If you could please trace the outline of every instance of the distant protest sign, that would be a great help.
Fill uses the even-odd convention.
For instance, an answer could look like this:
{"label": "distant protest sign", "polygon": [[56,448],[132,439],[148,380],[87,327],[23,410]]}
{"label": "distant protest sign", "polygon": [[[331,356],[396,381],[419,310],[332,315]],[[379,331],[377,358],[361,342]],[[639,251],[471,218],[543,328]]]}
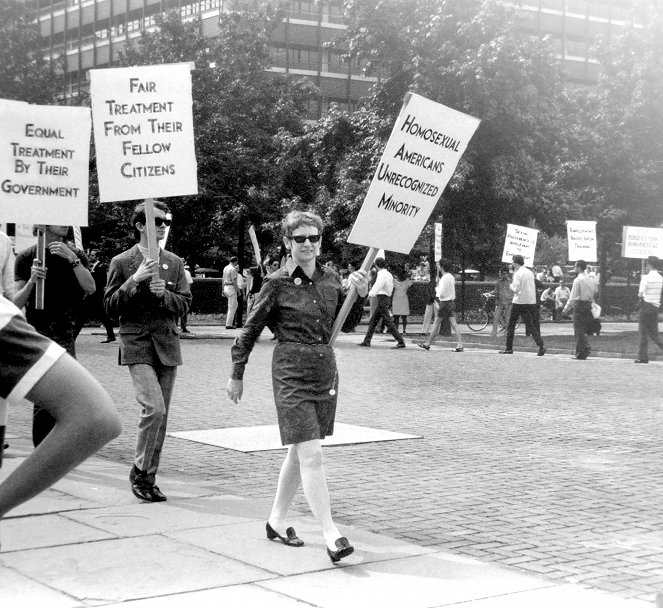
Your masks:
{"label": "distant protest sign", "polygon": [[587,262],[597,262],[597,246],[596,221],[570,221],[567,222],[568,261],[583,260]]}
{"label": "distant protest sign", "polygon": [[89,108],[62,106],[43,106],[5,100],[0,100],[0,221],[18,223],[88,226],[88,212],[89,149],[91,125]]}
{"label": "distant protest sign", "polygon": [[533,265],[537,239],[538,235],[538,230],[511,224],[508,224],[502,258],[502,263],[511,263],[513,256],[518,254],[523,256],[525,262],[525,266],[531,267]]}
{"label": "distant protest sign", "polygon": [[168,64],[164,65],[90,70],[90,81],[94,135],[100,196],[102,202],[198,194],[192,111],[191,77],[189,64]]}
{"label": "distant protest sign", "polygon": [[415,94],[409,94],[393,129],[358,216],[348,239],[351,243],[408,254],[412,248],[444,190],[480,121],[476,118],[459,112]]}
{"label": "distant protest sign", "polygon": [[628,258],[645,259],[650,256],[656,256],[663,259],[663,229],[659,228],[641,227],[623,226],[622,245],[622,257]]}

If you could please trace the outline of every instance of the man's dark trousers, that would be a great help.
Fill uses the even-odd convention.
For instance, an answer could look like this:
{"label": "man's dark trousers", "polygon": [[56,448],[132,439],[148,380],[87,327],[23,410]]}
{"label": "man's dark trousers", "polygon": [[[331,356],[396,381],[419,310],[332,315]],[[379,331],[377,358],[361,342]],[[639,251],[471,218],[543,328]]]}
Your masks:
{"label": "man's dark trousers", "polygon": [[364,339],[364,343],[370,344],[373,335],[380,320],[383,319],[386,326],[389,331],[399,344],[404,344],[404,341],[394,324],[393,320],[389,312],[389,304],[390,298],[386,295],[376,295],[376,308],[369,321],[367,333]]}
{"label": "man's dark trousers", "polygon": [[531,335],[539,348],[543,347],[543,342],[535,316],[538,308],[538,304],[520,304],[512,303],[511,312],[507,326],[506,347],[507,352],[513,350],[513,346],[516,324],[519,318],[522,318],[525,324],[527,332]]}
{"label": "man's dark trousers", "polygon": [[576,357],[585,358],[589,355],[590,351],[589,342],[587,338],[587,330],[592,320],[591,305],[591,301],[584,301],[578,300],[574,302],[573,317],[573,322],[575,339],[576,343],[575,352]]}
{"label": "man's dark trousers", "polygon": [[663,350],[663,342],[660,338],[658,330],[658,315],[659,309],[652,304],[642,301],[639,316],[639,329],[640,337],[639,360],[644,361],[648,361],[648,339],[650,338],[657,345],[659,349]]}

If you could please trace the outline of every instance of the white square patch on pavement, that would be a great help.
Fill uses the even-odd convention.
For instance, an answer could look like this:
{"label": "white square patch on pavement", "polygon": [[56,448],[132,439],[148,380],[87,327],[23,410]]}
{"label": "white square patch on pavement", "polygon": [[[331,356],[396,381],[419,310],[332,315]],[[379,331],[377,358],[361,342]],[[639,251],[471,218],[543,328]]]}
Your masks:
{"label": "white square patch on pavement", "polygon": [[[237,427],[191,431],[171,432],[169,436],[193,441],[243,452],[252,452],[285,449],[281,444],[278,425],[262,425],[250,427]],[[409,439],[421,439],[421,436],[399,433],[366,427],[341,423],[335,423],[334,434],[321,441],[323,446],[354,444]]]}

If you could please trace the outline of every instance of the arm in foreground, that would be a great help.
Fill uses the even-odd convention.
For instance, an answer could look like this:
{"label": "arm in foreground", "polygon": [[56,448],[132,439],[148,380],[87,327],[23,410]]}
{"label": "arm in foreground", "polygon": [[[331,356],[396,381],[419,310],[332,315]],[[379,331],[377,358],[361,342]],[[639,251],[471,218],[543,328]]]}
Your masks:
{"label": "arm in foreground", "polygon": [[77,362],[67,354],[63,354],[26,395],[28,399],[46,409],[57,420],[53,430],[25,461],[0,485],[0,520],[10,510],[45,490],[71,470],[107,443],[119,435],[122,429],[119,416],[109,395],[95,379]]}

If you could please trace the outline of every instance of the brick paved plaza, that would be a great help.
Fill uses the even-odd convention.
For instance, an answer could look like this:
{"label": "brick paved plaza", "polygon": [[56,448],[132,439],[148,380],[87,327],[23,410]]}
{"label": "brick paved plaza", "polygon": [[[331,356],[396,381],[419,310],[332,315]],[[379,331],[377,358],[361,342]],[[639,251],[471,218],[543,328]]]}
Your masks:
{"label": "brick paved plaza", "polygon": [[[504,566],[555,581],[580,582],[625,598],[652,599],[663,586],[663,448],[661,444],[661,363],[635,366],[631,360],[602,358],[574,362],[567,354],[537,357],[531,352],[504,357],[491,350],[471,349],[455,354],[443,343],[426,352],[408,342],[407,350],[389,350],[392,344],[377,336],[371,349],[357,349],[360,334],[341,336],[336,349],[341,379],[338,421],[423,436],[417,439],[325,448],[325,457],[334,510],[338,522]],[[254,351],[246,373],[244,401],[237,407],[224,396],[230,366],[230,339],[183,341],[184,360],[176,386],[169,431],[275,424],[270,373],[272,345],[266,334]],[[245,453],[168,437],[162,458],[161,473],[192,483],[213,481],[221,492],[251,498],[272,498],[283,451]],[[110,390],[122,414],[126,431],[100,454],[130,467],[138,414],[128,372],[117,366],[117,346],[99,344],[99,336],[86,334],[78,339],[79,360]],[[29,410],[14,408],[8,432],[29,437]],[[303,495],[299,495],[295,507],[308,515]]]}

